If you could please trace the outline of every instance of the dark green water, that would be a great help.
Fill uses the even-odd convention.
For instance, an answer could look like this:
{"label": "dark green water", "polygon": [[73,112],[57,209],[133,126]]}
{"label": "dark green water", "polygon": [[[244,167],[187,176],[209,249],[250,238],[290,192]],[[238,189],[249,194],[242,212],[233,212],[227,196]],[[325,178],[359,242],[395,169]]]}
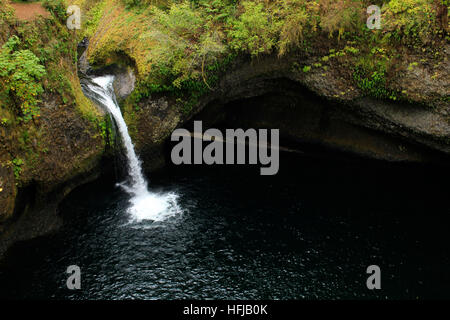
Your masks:
{"label": "dark green water", "polygon": [[[333,299],[372,298],[383,299],[450,298],[450,234],[448,174],[442,169],[416,167],[388,166],[293,158],[282,155],[279,174],[274,177],[259,177],[259,168],[229,167],[210,168],[198,167],[171,168],[164,173],[150,178],[152,191],[162,192],[173,191],[179,195],[178,202],[184,213],[163,222],[130,223],[126,211],[128,196],[108,180],[99,181],[74,191],[59,208],[66,225],[56,234],[18,244],[11,249],[0,267],[0,298],[96,299],[164,299],[187,298],[250,299]],[[371,264],[379,265],[382,273],[382,290],[371,291],[366,288],[366,268]],[[74,264],[81,268],[82,290],[72,292],[66,288],[66,267]]]}

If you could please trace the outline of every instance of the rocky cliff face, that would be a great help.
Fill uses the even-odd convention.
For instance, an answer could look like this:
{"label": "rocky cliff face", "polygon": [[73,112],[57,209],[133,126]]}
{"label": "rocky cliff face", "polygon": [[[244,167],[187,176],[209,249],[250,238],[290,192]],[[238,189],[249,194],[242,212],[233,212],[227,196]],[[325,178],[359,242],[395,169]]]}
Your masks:
{"label": "rocky cliff face", "polygon": [[[0,101],[0,108],[2,119],[0,127],[0,257],[13,242],[31,238],[56,229],[61,223],[57,208],[59,202],[74,188],[95,178],[100,172],[99,166],[106,149],[106,131],[104,113],[83,95],[77,73],[77,67],[73,57],[75,51],[69,50],[63,57],[53,56],[45,57],[50,61],[58,61],[58,70],[52,73],[47,70],[48,78],[44,80],[46,86],[39,103],[39,115],[28,121],[22,121],[15,105]],[[48,83],[52,81],[59,81],[57,91]],[[27,24],[24,26],[39,29],[43,26]],[[43,20],[46,24],[53,25],[54,21]],[[16,31],[11,27],[11,33]],[[49,64],[48,69],[54,66]],[[57,75],[59,80],[54,79]]]}
{"label": "rocky cliff face", "polygon": [[172,99],[162,96],[148,99],[139,103],[136,109],[124,110],[133,129],[135,142],[148,170],[163,165],[162,146],[173,130],[194,117],[209,121],[211,125],[226,118],[231,126],[280,128],[282,136],[299,144],[317,144],[371,158],[390,161],[423,162],[431,161],[446,162],[450,153],[450,104],[445,101],[449,91],[449,79],[442,75],[449,74],[449,64],[446,58],[440,67],[440,77],[431,77],[428,70],[408,68],[410,62],[399,63],[398,68],[403,71],[392,80],[392,85],[402,91],[410,92],[410,101],[399,102],[369,98],[347,78],[341,64],[334,65],[325,73],[320,70],[306,73],[293,67],[297,62],[312,63],[316,58],[312,55],[292,55],[281,59],[274,55],[253,60],[244,58],[237,59],[223,76],[217,87],[204,96],[189,114],[184,114]]}
{"label": "rocky cliff face", "polygon": [[[98,166],[105,149],[105,144],[97,129],[74,108],[60,106],[49,94],[43,104],[39,126],[39,141],[31,142],[45,144],[45,150],[37,155],[32,165],[26,165],[15,178],[13,166],[3,165],[0,170],[0,180],[2,185],[0,195],[0,254],[11,242],[36,236],[53,229],[61,223],[56,210],[58,202],[74,188],[79,185],[95,178],[99,172]],[[7,129],[0,128],[0,137],[2,149],[0,151],[2,163],[6,164],[12,161],[10,154],[17,154],[17,148]]]}
{"label": "rocky cliff face", "polygon": [[[172,7],[165,10],[128,10],[118,3],[105,11],[92,35],[92,40],[87,52],[87,59],[97,67],[126,63],[136,74],[137,95],[122,99],[123,112],[132,136],[148,171],[164,165],[162,146],[175,128],[181,126],[204,110],[213,110],[208,116],[219,119],[229,115],[232,106],[238,104],[241,108],[233,108],[234,123],[251,126],[281,127],[287,138],[296,142],[319,144],[371,158],[393,161],[425,161],[447,157],[449,150],[449,46],[446,26],[422,20],[424,11],[435,12],[435,7],[422,4],[417,13],[408,17],[409,25],[405,25],[404,11],[396,12],[397,2],[392,1],[384,12],[385,24],[380,31],[366,29],[365,3],[355,3],[361,10],[361,17],[343,21],[339,36],[334,28],[326,28],[341,18],[345,20],[344,14],[333,17],[325,6],[306,8],[304,14],[310,15],[312,26],[305,22],[294,24],[289,18],[292,11],[299,12],[304,9],[284,7],[282,0],[260,4],[261,11],[246,2],[236,4],[236,15],[231,17],[231,22],[219,23],[212,28],[217,33],[206,42],[200,42],[201,34],[210,32],[201,24],[184,26],[178,15],[182,12],[206,22],[215,14],[204,14],[202,5],[190,7]],[[208,66],[217,71],[217,62],[222,63],[230,53],[239,55],[220,75],[207,73]],[[118,94],[129,91],[124,86],[124,75],[119,74],[115,87]],[[423,27],[422,22],[428,27],[425,33],[407,29],[412,25]],[[341,10],[353,10],[340,1]],[[252,18],[256,26],[246,24],[247,18]],[[407,7],[413,4],[400,1],[401,5]],[[357,30],[350,26],[361,23]],[[198,34],[188,32],[195,29]],[[263,33],[266,29],[274,32]],[[202,60],[198,58],[206,52]],[[127,25],[124,20],[133,22]],[[126,38],[118,35],[127,34]]]}

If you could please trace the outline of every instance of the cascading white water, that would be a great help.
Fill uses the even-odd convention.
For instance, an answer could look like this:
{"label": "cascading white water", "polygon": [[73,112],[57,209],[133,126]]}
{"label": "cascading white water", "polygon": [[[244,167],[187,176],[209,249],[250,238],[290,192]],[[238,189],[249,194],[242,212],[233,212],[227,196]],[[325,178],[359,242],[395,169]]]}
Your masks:
{"label": "cascading white water", "polygon": [[136,154],[129,132],[115,97],[113,86],[114,77],[109,75],[94,78],[91,83],[88,83],[84,88],[87,95],[103,105],[109,111],[116,123],[125,148],[128,165],[128,172],[130,179],[129,183],[123,183],[119,184],[131,197],[130,201],[131,205],[128,210],[133,220],[139,222],[145,220],[160,221],[177,214],[181,211],[177,203],[177,196],[175,193],[159,194],[149,192],[147,182],[142,172],[141,162]]}
{"label": "cascading white water", "polygon": [[147,183],[143,175],[140,162],[135,152],[133,144],[128,132],[128,129],[117,103],[114,98],[114,95],[112,85],[114,79],[113,76],[104,76],[102,77],[94,78],[93,81],[100,87],[92,86],[89,88],[94,91],[103,98],[103,103],[114,118],[118,127],[120,135],[121,135],[126,152],[127,160],[128,158],[129,173],[131,180],[131,184],[129,187],[125,185],[124,186],[129,192],[135,195],[139,194],[147,190]]}

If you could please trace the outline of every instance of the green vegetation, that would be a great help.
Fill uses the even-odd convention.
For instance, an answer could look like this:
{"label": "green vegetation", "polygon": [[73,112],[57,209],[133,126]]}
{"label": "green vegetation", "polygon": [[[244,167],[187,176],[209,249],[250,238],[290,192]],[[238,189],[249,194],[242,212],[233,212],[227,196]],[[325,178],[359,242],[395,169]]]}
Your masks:
{"label": "green vegetation", "polygon": [[12,168],[17,181],[19,185],[31,177],[33,171],[39,170],[39,163],[43,160],[42,155],[47,154],[54,144],[52,135],[47,126],[50,115],[63,121],[66,113],[78,112],[81,117],[90,121],[92,130],[86,127],[95,139],[97,135],[106,136],[107,127],[101,124],[105,121],[97,110],[81,91],[79,80],[76,74],[76,62],[77,34],[68,30],[66,26],[66,3],[62,0],[45,0],[40,2],[52,15],[48,18],[41,17],[30,21],[17,21],[11,7],[6,4],[5,0],[0,1],[0,130],[4,130],[0,136],[0,141],[11,160],[5,164]]}
{"label": "green vegetation", "polygon": [[0,51],[0,82],[1,86],[0,97],[7,101],[11,98],[13,104],[18,104],[20,118],[26,122],[39,115],[39,110],[37,97],[44,91],[40,81],[45,72],[45,68],[39,63],[39,59],[29,50],[16,50],[21,40],[16,36],[12,36],[2,47]]}
{"label": "green vegetation", "polygon": [[93,4],[91,11],[90,9],[84,21],[84,28],[83,37],[92,37],[97,27],[105,9],[105,7],[107,3],[106,1],[98,1],[100,2]]}
{"label": "green vegetation", "polygon": [[436,22],[436,9],[434,5],[436,1],[424,0],[392,0],[387,3],[384,12],[384,27],[387,32],[385,37],[394,39],[394,41],[399,41],[408,44],[424,44],[429,43],[432,39],[432,35],[439,33],[441,30]]}
{"label": "green vegetation", "polygon": [[232,24],[229,34],[231,38],[231,48],[237,51],[242,51],[250,53],[252,56],[256,56],[262,53],[270,52],[276,45],[275,37],[277,29],[277,26],[271,22],[270,15],[262,3],[250,1],[246,1],[242,3],[244,11]]}
{"label": "green vegetation", "polygon": [[12,161],[13,169],[16,180],[19,180],[21,171],[22,171],[22,166],[24,163],[24,161],[22,159],[18,158],[14,158]]}
{"label": "green vegetation", "polygon": [[13,10],[6,1],[7,0],[0,0],[0,43],[2,44],[6,42],[6,41],[10,36],[9,31],[8,33],[9,27],[14,21],[14,14]]}
{"label": "green vegetation", "polygon": [[[443,0],[400,0],[380,1],[358,0],[241,0],[179,0],[165,1],[105,0],[101,1],[87,0],[93,9],[86,14],[95,18],[85,26],[92,37],[89,58],[92,65],[104,66],[122,61],[127,56],[139,71],[137,89],[128,102],[135,104],[144,98],[161,93],[173,96],[187,113],[199,98],[213,88],[221,74],[220,70],[211,70],[210,66],[218,64],[229,65],[229,58],[247,54],[254,58],[266,54],[275,53],[282,56],[294,51],[309,52],[316,39],[325,36],[332,39],[334,53],[324,56],[317,57],[317,61],[309,65],[299,65],[299,70],[306,74],[320,68],[322,72],[327,72],[332,64],[343,64],[352,71],[349,78],[367,94],[380,98],[397,99],[399,95],[388,91],[392,60],[402,49],[420,50],[425,45],[445,40],[444,28],[437,18]],[[383,5],[383,30],[369,30],[366,25],[367,15],[366,9],[371,4]],[[373,48],[384,51],[384,55],[372,52]]]}
{"label": "green vegetation", "polygon": [[[391,60],[405,48],[419,50],[448,37],[438,16],[441,5],[448,5],[447,0],[392,0],[388,1],[350,0],[145,0],[74,0],[70,4],[80,5],[83,13],[83,30],[71,34],[66,30],[59,29],[55,34],[62,35],[55,41],[49,40],[47,45],[37,37],[23,37],[24,42],[20,50],[28,50],[37,57],[48,73],[43,76],[43,89],[58,93],[64,105],[77,98],[77,107],[83,99],[74,94],[74,81],[67,74],[59,72],[58,57],[70,55],[75,59],[73,41],[68,41],[69,35],[79,40],[85,36],[90,38],[89,60],[93,66],[105,66],[129,60],[138,70],[137,88],[128,101],[135,103],[154,94],[166,94],[172,96],[187,113],[200,97],[214,88],[225,66],[230,64],[230,57],[247,54],[254,58],[266,54],[274,53],[282,56],[294,51],[309,51],[317,38],[325,36],[334,40],[335,47],[325,49],[336,51],[321,57],[308,65],[299,64],[298,69],[306,74],[318,69],[326,73],[332,64],[344,64],[352,70],[351,78],[357,86],[372,96],[390,98],[395,96],[382,90],[388,87],[391,70]],[[383,30],[368,30],[365,24],[367,17],[366,8],[372,4],[383,5]],[[66,3],[61,0],[43,0],[44,5],[52,12],[55,19],[63,26],[66,16],[65,9]],[[30,106],[24,108],[27,120],[37,111],[31,94]],[[5,4],[0,11],[2,22],[12,19],[10,11]],[[88,118],[93,119],[98,116],[87,111],[89,107],[81,107]],[[384,56],[372,52],[372,47],[384,51]],[[39,74],[30,78],[39,83]],[[36,98],[42,91],[35,87]]]}

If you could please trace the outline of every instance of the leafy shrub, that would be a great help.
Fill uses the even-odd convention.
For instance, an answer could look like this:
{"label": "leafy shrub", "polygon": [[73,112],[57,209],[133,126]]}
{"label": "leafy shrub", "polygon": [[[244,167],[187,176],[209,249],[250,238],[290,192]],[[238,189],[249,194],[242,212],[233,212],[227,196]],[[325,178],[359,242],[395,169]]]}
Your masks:
{"label": "leafy shrub", "polygon": [[191,4],[192,3],[205,13],[206,19],[212,22],[217,24],[223,22],[227,24],[230,20],[234,18],[236,11],[236,7],[239,0],[191,0]]}
{"label": "leafy shrub", "polygon": [[232,39],[231,42],[231,48],[237,51],[242,51],[250,53],[253,56],[257,56],[258,54],[271,52],[271,50],[276,46],[277,27],[271,18],[263,3],[251,1],[244,1],[242,4],[244,11],[234,23],[229,34]]}
{"label": "leafy shrub", "polygon": [[12,98],[15,105],[19,107],[19,113],[24,121],[29,121],[34,116],[39,116],[38,97],[43,91],[40,80],[45,73],[45,68],[39,64],[39,60],[30,50],[15,50],[20,43],[18,36],[12,36],[2,47],[0,54],[0,79],[2,95],[6,95]]}
{"label": "leafy shrub", "polygon": [[290,47],[298,47],[306,32],[315,32],[317,29],[319,18],[318,14],[319,6],[316,1],[302,0],[289,0],[280,2],[280,7],[277,12],[280,27],[279,34],[280,32],[279,41],[279,54],[282,55],[286,53]]}
{"label": "leafy shrub", "polygon": [[190,39],[195,38],[198,34],[203,25],[203,20],[200,15],[200,13],[195,11],[187,1],[185,1],[179,4],[173,4],[170,9],[167,13],[164,11],[159,9],[155,9],[154,12],[158,22],[164,29],[173,33],[178,36],[183,37]]}
{"label": "leafy shrub", "polygon": [[[184,2],[180,4],[171,6],[168,12],[155,8],[153,10],[153,25],[158,27],[144,35],[154,44],[151,51],[151,60],[153,68],[153,76],[162,80],[170,80],[176,87],[180,87],[181,82],[191,77],[198,78],[202,57],[208,55],[208,47],[213,50],[218,47],[220,52],[220,43],[214,43],[214,38],[204,35],[203,28],[204,20],[199,13],[194,11],[188,2]],[[196,44],[200,41],[200,45]]]}

